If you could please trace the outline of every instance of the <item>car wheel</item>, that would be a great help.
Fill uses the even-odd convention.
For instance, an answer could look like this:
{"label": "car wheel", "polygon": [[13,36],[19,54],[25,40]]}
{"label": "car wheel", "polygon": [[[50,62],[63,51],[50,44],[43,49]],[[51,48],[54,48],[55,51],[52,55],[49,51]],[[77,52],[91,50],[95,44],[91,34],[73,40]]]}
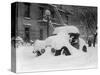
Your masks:
{"label": "car wheel", "polygon": [[41,49],[41,50],[42,55],[45,51],[45,49]]}

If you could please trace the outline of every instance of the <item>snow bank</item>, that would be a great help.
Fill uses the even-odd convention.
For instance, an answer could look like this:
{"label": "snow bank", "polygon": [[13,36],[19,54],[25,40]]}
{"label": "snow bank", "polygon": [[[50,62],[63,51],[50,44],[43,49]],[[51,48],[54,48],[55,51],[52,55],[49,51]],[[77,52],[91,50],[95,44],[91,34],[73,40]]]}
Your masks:
{"label": "snow bank", "polygon": [[[48,37],[46,40],[36,40],[33,46],[21,47],[16,49],[16,53],[17,63],[16,62],[17,67],[17,71],[20,72],[25,72],[38,71],[47,70],[51,70],[55,69],[53,70],[70,69],[74,69],[78,68],[76,69],[83,68],[91,68],[96,67],[97,61],[97,47],[93,48],[92,47],[90,48],[89,49],[86,53],[82,51],[83,44],[84,45],[86,45],[85,41],[81,38],[79,38],[80,44],[80,49],[77,49],[70,44],[69,41],[69,37],[68,33],[71,32],[72,33],[79,32],[76,27],[71,27],[70,25],[69,29],[67,25],[65,28],[64,26],[65,30],[67,26],[68,34],[67,32],[66,34],[66,32],[61,30],[62,31],[56,34],[58,35]],[[57,56],[55,56],[51,53],[51,49],[52,47],[56,49],[60,49],[62,46],[66,46],[69,50],[71,53],[71,55],[69,56],[62,55],[55,57]],[[31,52],[34,50],[40,50],[42,49],[45,48],[45,53],[38,57],[35,57],[33,53]]]}

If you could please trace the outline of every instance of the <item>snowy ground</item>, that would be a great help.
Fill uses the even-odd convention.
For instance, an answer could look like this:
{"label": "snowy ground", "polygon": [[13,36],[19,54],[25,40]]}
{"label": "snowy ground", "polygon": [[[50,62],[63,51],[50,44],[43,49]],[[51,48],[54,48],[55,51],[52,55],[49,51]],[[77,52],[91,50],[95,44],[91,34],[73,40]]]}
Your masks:
{"label": "snowy ground", "polygon": [[[86,53],[82,52],[79,50],[75,51],[76,54],[69,56],[59,55],[61,56],[53,56],[50,51],[50,48],[47,48],[45,53],[42,55],[38,57],[34,57],[33,52],[32,54],[33,48],[32,46],[28,46],[26,47],[20,47],[16,49],[16,56],[17,54],[16,59],[17,59],[16,62],[17,60],[16,66],[17,64],[17,72],[31,72],[38,71],[57,70],[63,70],[67,69],[66,70],[70,69],[74,69],[89,68],[93,68],[97,67],[97,45],[94,49],[94,47],[90,47],[88,48],[88,52]],[[74,53],[74,50],[73,51]]]}

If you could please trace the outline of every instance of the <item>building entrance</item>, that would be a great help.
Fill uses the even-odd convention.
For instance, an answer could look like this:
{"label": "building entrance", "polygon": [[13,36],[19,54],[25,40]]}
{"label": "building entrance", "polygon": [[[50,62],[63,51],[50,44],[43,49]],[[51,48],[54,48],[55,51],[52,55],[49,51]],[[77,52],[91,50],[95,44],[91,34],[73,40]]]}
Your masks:
{"label": "building entrance", "polygon": [[28,42],[29,42],[30,38],[30,27],[25,27],[25,41]]}

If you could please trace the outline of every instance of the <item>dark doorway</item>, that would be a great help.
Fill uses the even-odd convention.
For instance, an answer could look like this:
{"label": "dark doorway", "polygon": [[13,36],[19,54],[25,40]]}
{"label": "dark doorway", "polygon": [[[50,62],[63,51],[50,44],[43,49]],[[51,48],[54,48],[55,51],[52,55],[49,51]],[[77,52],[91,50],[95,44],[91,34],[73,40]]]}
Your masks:
{"label": "dark doorway", "polygon": [[25,27],[25,41],[28,42],[29,42],[30,38],[30,27]]}
{"label": "dark doorway", "polygon": [[40,40],[43,40],[43,29],[40,29]]}

